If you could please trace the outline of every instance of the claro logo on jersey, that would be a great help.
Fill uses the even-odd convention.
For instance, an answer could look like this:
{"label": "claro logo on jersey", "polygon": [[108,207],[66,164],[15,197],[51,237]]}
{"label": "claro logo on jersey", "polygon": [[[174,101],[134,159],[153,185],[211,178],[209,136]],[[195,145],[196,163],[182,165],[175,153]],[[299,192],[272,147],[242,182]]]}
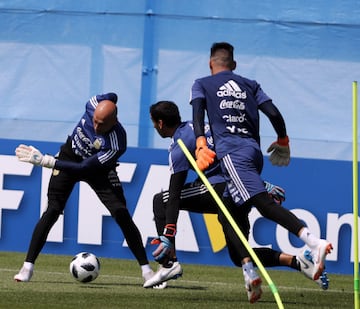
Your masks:
{"label": "claro logo on jersey", "polygon": [[217,92],[217,96],[220,97],[233,97],[237,99],[246,99],[247,97],[246,91],[242,91],[238,84],[234,81],[232,80],[230,80],[221,86]]}

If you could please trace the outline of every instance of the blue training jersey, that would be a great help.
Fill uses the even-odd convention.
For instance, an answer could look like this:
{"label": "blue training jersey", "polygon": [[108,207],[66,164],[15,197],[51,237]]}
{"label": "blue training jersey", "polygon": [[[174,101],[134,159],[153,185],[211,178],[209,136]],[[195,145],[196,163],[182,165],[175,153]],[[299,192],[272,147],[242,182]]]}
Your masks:
{"label": "blue training jersey", "polygon": [[[228,153],[236,151],[246,144],[259,144],[255,147],[260,147],[259,124],[259,117],[258,106],[265,102],[271,100],[256,81],[245,78],[230,71],[222,71],[222,72],[195,80],[191,92],[191,101],[198,98],[206,99],[206,108],[209,122],[211,126],[212,133],[216,147],[216,153],[219,159]],[[239,139],[239,136],[244,138]]]}
{"label": "blue training jersey", "polygon": [[[171,175],[172,174],[193,169],[190,163],[187,159],[185,155],[176,141],[180,138],[188,149],[191,154],[195,157],[196,144],[196,140],[193,128],[193,125],[191,121],[182,122],[176,130],[172,139],[172,143],[169,148],[169,163]],[[221,183],[225,181],[223,176],[221,170],[218,160],[214,160],[216,161],[205,171],[205,175],[208,179],[211,184]],[[205,134],[207,142],[209,148],[213,150],[214,148],[213,140],[210,131],[209,125],[205,125]]]}
{"label": "blue training jersey", "polygon": [[118,159],[126,150],[127,144],[126,132],[122,125],[118,122],[110,131],[103,135],[96,135],[93,124],[93,117],[95,109],[99,103],[104,100],[110,100],[116,104],[117,100],[116,94],[111,93],[101,95],[97,95],[91,98],[86,104],[86,108],[85,112],[73,131],[71,137],[72,149],[75,154],[83,158],[86,163],[85,168],[98,167],[111,167],[115,166]]}

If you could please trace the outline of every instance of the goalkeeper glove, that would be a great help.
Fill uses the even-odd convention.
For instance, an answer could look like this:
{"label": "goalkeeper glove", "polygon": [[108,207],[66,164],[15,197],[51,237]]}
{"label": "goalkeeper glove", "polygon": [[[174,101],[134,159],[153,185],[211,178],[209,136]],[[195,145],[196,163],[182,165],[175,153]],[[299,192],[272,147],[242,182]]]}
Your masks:
{"label": "goalkeeper glove", "polygon": [[206,138],[203,136],[199,136],[196,140],[196,149],[195,153],[196,159],[196,163],[199,169],[202,171],[209,167],[209,165],[213,163],[216,155],[216,153],[207,147]]}
{"label": "goalkeeper glove", "polygon": [[29,146],[21,144],[16,148],[15,153],[19,160],[23,162],[27,162],[35,165],[42,166],[48,168],[53,168],[55,164],[56,160],[53,156],[49,155],[43,155],[39,150],[32,146]]}
{"label": "goalkeeper glove", "polygon": [[285,190],[282,188],[278,186],[272,184],[266,181],[264,181],[265,188],[270,196],[275,202],[276,204],[281,205],[285,200]]}
{"label": "goalkeeper glove", "polygon": [[175,245],[176,225],[174,224],[167,224],[165,227],[163,235],[158,238],[153,240],[151,243],[154,244],[158,244],[158,245],[157,249],[151,254],[154,256],[155,261],[159,262],[161,264],[167,264],[175,255]]}
{"label": "goalkeeper glove", "polygon": [[278,138],[277,141],[272,143],[267,150],[267,153],[271,153],[269,159],[273,165],[280,166],[286,166],[289,164],[290,160],[290,156],[289,139],[287,135],[286,137],[282,138]]}

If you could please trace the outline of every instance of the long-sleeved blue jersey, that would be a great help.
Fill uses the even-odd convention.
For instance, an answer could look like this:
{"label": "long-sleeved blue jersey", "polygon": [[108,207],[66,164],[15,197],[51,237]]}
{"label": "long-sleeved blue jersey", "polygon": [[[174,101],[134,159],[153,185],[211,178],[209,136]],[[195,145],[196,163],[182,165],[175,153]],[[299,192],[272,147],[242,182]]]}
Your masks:
{"label": "long-sleeved blue jersey", "polygon": [[[198,99],[205,99],[207,113],[213,136],[217,155],[220,159],[226,154],[232,152],[241,147],[240,143],[253,143],[254,139],[258,144],[260,143],[259,130],[259,106],[264,103],[271,100],[264,92],[256,81],[247,79],[230,71],[222,71],[222,72],[195,80],[191,93],[191,101]],[[245,138],[239,140],[239,136]]]}
{"label": "long-sleeved blue jersey", "polygon": [[127,143],[126,132],[122,125],[118,122],[110,131],[105,134],[101,135],[96,134],[93,125],[93,117],[95,109],[100,102],[104,100],[109,100],[117,104],[117,95],[114,93],[106,93],[108,94],[97,95],[91,98],[86,104],[86,108],[85,112],[73,131],[70,137],[71,139],[72,150],[75,154],[83,159],[81,162],[72,162],[60,160],[56,160],[55,169],[77,172],[86,172],[93,170],[104,168],[108,169],[114,167],[119,157],[126,151]]}

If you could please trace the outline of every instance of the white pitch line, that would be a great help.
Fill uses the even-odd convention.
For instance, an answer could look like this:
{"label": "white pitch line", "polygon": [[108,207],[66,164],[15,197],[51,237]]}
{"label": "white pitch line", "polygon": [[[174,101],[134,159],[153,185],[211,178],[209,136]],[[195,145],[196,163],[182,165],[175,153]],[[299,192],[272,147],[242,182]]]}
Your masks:
{"label": "white pitch line", "polygon": [[[346,294],[353,295],[353,290],[348,290],[350,291],[335,289],[331,289],[331,287],[327,290],[323,290],[319,287],[320,288],[303,288],[287,286],[283,286],[276,284],[278,290],[299,291],[307,291],[323,293],[341,293]],[[214,282],[194,280],[188,280],[181,278],[175,280],[171,280],[167,283],[171,285],[172,281],[173,282],[183,283],[196,285],[203,286],[205,285],[210,287],[215,285],[222,286],[235,286],[239,285],[235,283],[219,282]],[[115,277],[132,281],[143,281],[142,277],[138,276],[130,276],[114,275],[110,275],[100,274],[99,277],[106,278],[117,278]],[[37,273],[40,273],[52,275],[63,275],[69,276],[69,274],[64,272],[52,272],[46,271],[36,270]],[[0,268],[0,272],[4,271],[5,272],[12,272],[15,274],[17,271],[17,269],[10,269]],[[262,284],[262,289],[270,291],[269,287],[265,284]],[[243,286],[243,282],[240,280],[239,282],[240,286]]]}

